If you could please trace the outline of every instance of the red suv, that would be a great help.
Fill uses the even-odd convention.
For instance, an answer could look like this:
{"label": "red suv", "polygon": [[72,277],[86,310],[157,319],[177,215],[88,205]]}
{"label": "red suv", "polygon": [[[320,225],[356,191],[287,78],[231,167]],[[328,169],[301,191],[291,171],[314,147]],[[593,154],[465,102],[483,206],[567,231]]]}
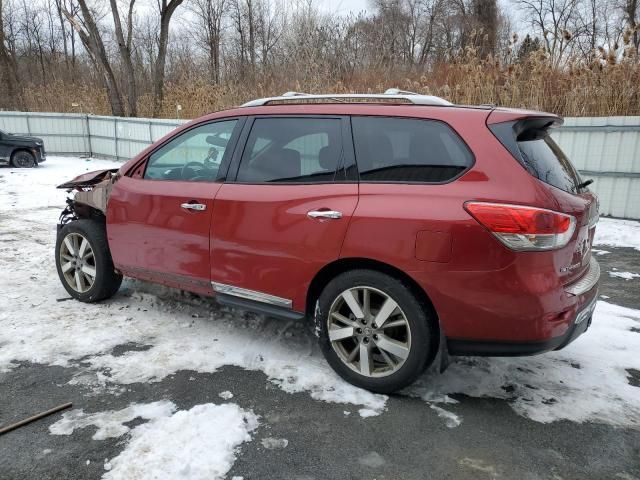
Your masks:
{"label": "red suv", "polygon": [[395,91],[379,95],[309,95],[289,93],[279,97],[256,100],[241,107],[204,116],[181,127],[154,144],[119,169],[88,173],[60,186],[75,191],[61,217],[55,255],[59,277],[71,297],[90,303],[108,298],[118,290],[123,275],[216,297],[218,302],[289,319],[313,318],[327,362],[348,382],[378,392],[391,392],[410,384],[435,358],[444,369],[449,355],[517,356],[561,349],[587,329],[596,303],[599,267],[590,250],[598,215],[597,200],[548,132],[563,121],[553,114],[501,108],[455,106],[440,98]]}

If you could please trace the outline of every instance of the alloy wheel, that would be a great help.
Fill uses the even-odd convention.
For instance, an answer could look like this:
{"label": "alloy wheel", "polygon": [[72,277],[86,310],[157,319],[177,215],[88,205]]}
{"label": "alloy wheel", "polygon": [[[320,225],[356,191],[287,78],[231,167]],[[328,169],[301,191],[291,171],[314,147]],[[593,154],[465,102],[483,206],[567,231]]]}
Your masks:
{"label": "alloy wheel", "polygon": [[367,286],[358,286],[344,291],[335,299],[329,311],[327,322],[327,329],[329,340],[333,349],[343,363],[353,370],[366,377],[381,377],[389,375],[400,369],[409,355],[411,347],[411,330],[406,316],[395,300],[381,290]]}
{"label": "alloy wheel", "polygon": [[78,233],[69,233],[65,237],[60,247],[60,266],[65,280],[72,289],[80,293],[85,292],[92,288],[96,277],[96,271],[95,256],[92,248],[88,240],[82,235]]}

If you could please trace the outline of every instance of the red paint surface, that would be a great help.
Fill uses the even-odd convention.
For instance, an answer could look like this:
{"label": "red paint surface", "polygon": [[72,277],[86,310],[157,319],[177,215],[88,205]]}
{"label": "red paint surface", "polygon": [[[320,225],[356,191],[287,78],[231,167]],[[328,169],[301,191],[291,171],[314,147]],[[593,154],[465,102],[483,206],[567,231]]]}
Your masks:
{"label": "red paint surface", "polygon": [[[354,105],[323,105],[319,104],[243,108],[220,112],[199,119],[173,132],[121,168],[122,177],[113,187],[108,206],[108,235],[114,261],[126,274],[208,294],[210,280],[292,299],[294,310],[305,311],[308,286],[321,268],[338,259],[366,258],[384,263],[407,273],[422,287],[434,305],[445,334],[449,338],[506,341],[538,341],[564,334],[577,310],[595,294],[595,290],[580,298],[567,296],[563,287],[584,273],[590,255],[584,251],[584,241],[589,247],[594,233],[587,228],[589,205],[595,200],[591,194],[571,195],[532,178],[511,156],[486,127],[491,110],[442,107]],[[475,165],[457,180],[441,185],[375,184],[258,185],[157,181],[125,177],[128,171],[152,150],[191,125],[229,116],[287,114],[373,115],[421,117],[445,121],[461,135],[475,156]],[[468,200],[523,204],[574,214],[578,222],[572,239],[565,248],[549,252],[515,252],[508,249],[464,210],[463,205]],[[489,117],[492,123],[520,118],[532,112],[496,109]],[[306,212],[324,208],[343,212],[341,220],[310,219]],[[180,209],[180,203],[192,200],[207,204],[206,212],[191,212]],[[570,273],[560,273],[564,267],[578,264]]]}
{"label": "red paint surface", "polygon": [[[216,197],[212,230],[212,257],[211,276],[214,281],[259,291],[293,300],[293,309],[304,312],[308,285],[319,270],[325,265],[338,258],[351,216],[358,200],[358,184],[276,185],[258,185],[224,184]],[[340,219],[308,218],[308,211],[323,209],[340,211],[344,216]]]}
{"label": "red paint surface", "polygon": [[[211,293],[210,280],[210,229],[214,198],[221,185],[216,183],[184,182],[180,181],[159,181],[131,178],[125,176],[115,183],[110,194],[107,212],[107,231],[109,244],[115,266],[129,275],[203,293]],[[179,205],[193,201],[207,205],[205,211],[185,210]]]}

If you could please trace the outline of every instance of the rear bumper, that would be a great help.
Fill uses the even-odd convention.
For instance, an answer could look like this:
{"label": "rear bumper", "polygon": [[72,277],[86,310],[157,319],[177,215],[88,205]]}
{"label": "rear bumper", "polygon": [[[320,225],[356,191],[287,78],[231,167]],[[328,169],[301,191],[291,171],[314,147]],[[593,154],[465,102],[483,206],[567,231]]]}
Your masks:
{"label": "rear bumper", "polygon": [[501,342],[462,340],[447,340],[448,354],[453,355],[476,356],[528,356],[564,348],[585,332],[591,324],[593,314],[597,301],[597,288],[595,288],[590,302],[578,312],[564,335],[552,338],[544,341],[530,342]]}
{"label": "rear bumper", "polygon": [[575,303],[566,331],[561,335],[542,340],[521,342],[472,340],[447,339],[447,347],[450,355],[498,356],[507,357],[533,355],[564,348],[589,329],[598,298],[598,281],[600,277],[600,264],[592,257],[587,272],[577,281],[564,287],[564,295],[570,299],[574,299]]}
{"label": "rear bumper", "polygon": [[[475,282],[470,285],[481,285],[483,296],[474,296],[474,302],[468,301],[461,294],[452,306],[457,307],[443,312],[439,311],[437,299],[434,303],[447,338],[447,347],[451,355],[506,356],[525,356],[561,349],[573,341],[589,327],[597,298],[600,267],[593,257],[585,274],[570,285],[549,284],[547,289],[532,290],[522,276],[520,283],[511,282],[512,288],[507,288],[504,283],[488,288],[487,283]],[[455,311],[468,313],[464,317],[452,316]],[[454,329],[447,329],[452,319],[456,324]]]}

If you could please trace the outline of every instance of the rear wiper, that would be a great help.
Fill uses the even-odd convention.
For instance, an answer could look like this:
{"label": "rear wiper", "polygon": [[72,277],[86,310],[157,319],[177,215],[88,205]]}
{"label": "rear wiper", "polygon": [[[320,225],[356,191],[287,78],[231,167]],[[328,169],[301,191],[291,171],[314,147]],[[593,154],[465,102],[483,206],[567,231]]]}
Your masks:
{"label": "rear wiper", "polygon": [[589,179],[577,185],[578,190],[585,188],[594,182],[594,180],[593,179]]}

